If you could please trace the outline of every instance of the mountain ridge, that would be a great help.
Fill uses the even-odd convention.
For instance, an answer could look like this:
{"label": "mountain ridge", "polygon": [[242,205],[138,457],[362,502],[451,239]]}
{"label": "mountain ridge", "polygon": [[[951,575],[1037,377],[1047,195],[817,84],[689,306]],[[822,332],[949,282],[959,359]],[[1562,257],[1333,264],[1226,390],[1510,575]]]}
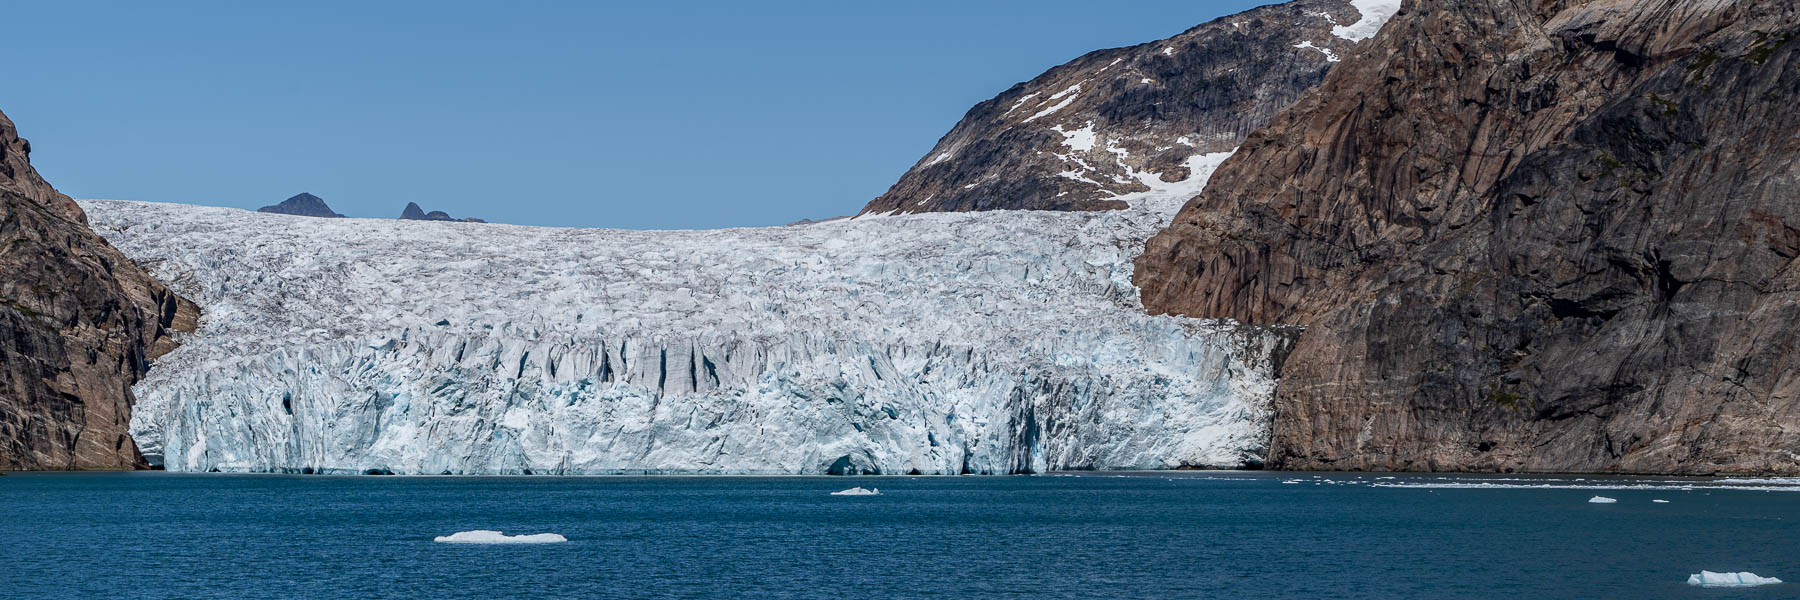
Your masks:
{"label": "mountain ridge", "polygon": [[477,218],[470,217],[459,219],[450,216],[447,212],[434,210],[429,212],[424,211],[416,202],[409,202],[404,208],[399,219],[406,220],[417,220],[455,222],[486,223],[487,221]]}
{"label": "mountain ridge", "polygon": [[1060,210],[1113,210],[1125,206],[1118,197],[1186,178],[1193,157],[1229,151],[1322,78],[1336,60],[1369,35],[1398,7],[1392,0],[1295,0],[1221,17],[1160,41],[1090,52],[976,105],[883,195],[867,203],[859,215],[1023,209]]}
{"label": "mountain ridge", "polygon": [[278,204],[267,206],[257,209],[258,212],[329,218],[345,218],[345,215],[334,212],[322,199],[315,195],[303,192],[289,198]]}

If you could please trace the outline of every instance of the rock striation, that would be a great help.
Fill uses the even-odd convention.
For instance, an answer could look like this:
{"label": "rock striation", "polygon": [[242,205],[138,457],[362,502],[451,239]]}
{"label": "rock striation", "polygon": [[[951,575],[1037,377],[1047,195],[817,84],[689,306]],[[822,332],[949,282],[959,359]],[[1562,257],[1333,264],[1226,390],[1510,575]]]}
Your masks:
{"label": "rock striation", "polygon": [[89,229],[82,208],[45,182],[29,164],[30,143],[18,136],[14,124],[0,113],[0,469],[129,469],[145,464],[127,431],[133,403],[131,387],[146,371],[150,361],[176,347],[176,332],[193,331],[199,314],[195,306],[167,289]]}
{"label": "rock striation", "polygon": [[1409,0],[1377,38],[1348,52],[1321,85],[1247,142],[1138,260],[1134,277],[1151,312],[1307,327],[1280,375],[1270,459],[1277,468],[1304,469],[1719,473],[1800,473],[1800,110],[1800,8],[1790,2],[1739,0]]}
{"label": "rock striation", "polygon": [[1372,35],[1398,6],[1398,0],[1296,0],[1217,19],[1167,39],[1135,46],[1092,52],[977,105],[886,193],[867,204],[861,214],[980,211],[1010,209],[1103,210],[1124,208],[1122,196],[1187,178],[1194,157],[1231,150],[1322,79],[1328,70],[1359,41]]}
{"label": "rock striation", "polygon": [[278,204],[260,208],[257,212],[328,218],[342,218],[346,216],[335,212],[318,196],[308,193],[302,193],[291,197]]}

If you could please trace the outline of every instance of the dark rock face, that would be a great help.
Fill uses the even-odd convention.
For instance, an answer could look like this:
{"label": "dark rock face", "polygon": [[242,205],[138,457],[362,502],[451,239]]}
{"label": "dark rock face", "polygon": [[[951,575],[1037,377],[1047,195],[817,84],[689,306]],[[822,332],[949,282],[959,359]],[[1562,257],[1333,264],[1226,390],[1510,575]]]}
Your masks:
{"label": "dark rock face", "polygon": [[415,203],[409,202],[399,218],[407,220],[420,220],[479,223],[486,223],[486,221],[476,218],[469,218],[457,219],[442,211],[432,211],[428,213]]}
{"label": "dark rock face", "polygon": [[258,212],[329,218],[343,218],[344,215],[336,213],[320,198],[310,193],[302,193],[291,197],[276,205],[261,207]]}
{"label": "dark rock face", "polygon": [[1324,469],[1800,474],[1800,135],[1800,6],[1790,2],[1650,0],[1410,0],[1374,41],[1357,47],[1320,86],[1247,143],[1140,257],[1135,278],[1151,311],[1309,327],[1283,367],[1270,460],[1279,469]]}
{"label": "dark rock face", "polygon": [[130,469],[145,464],[127,433],[133,399],[130,387],[146,370],[150,360],[176,347],[173,331],[193,331],[198,319],[197,307],[171,292],[89,229],[79,206],[44,182],[28,163],[29,144],[18,136],[12,122],[0,113],[0,469]]}
{"label": "dark rock face", "polygon": [[1333,33],[1335,27],[1357,23],[1363,15],[1347,0],[1296,0],[1217,19],[1166,40],[1087,54],[976,106],[885,194],[871,201],[861,213],[951,212],[1012,209],[1097,210],[1124,208],[1114,196],[1148,190],[1144,177],[1172,181],[1187,178],[1186,160],[1194,155],[1230,151],[1303,93],[1320,82],[1335,59],[1349,52],[1356,42]]}

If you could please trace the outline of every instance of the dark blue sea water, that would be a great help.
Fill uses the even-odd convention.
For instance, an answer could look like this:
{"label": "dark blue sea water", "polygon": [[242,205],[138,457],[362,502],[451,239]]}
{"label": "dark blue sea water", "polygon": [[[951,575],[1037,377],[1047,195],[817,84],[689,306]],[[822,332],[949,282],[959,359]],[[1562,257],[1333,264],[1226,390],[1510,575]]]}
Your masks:
{"label": "dark blue sea water", "polygon": [[[1747,589],[1702,589],[1684,585],[1690,572],[1747,570],[1800,582],[1800,493],[1714,489],[1403,489],[1372,487],[1372,483],[1439,483],[1433,478],[1234,473],[935,478],[441,477],[180,475],[164,473],[16,474],[0,477],[0,596],[24,598],[520,598],[741,597],[802,598],[1791,598],[1800,596],[1800,583]],[[570,542],[550,545],[473,546],[433,543],[433,537],[470,529],[563,533]],[[826,495],[853,485],[880,487],[883,496],[854,498]],[[1618,499],[1617,504],[1590,504],[1596,493]]]}

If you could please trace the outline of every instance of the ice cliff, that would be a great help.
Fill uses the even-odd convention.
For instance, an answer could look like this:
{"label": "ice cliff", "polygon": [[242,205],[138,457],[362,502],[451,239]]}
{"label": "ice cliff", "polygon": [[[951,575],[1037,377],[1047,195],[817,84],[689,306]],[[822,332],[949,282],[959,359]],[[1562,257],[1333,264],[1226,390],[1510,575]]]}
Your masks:
{"label": "ice cliff", "polygon": [[1273,368],[1289,339],[1278,330],[1142,313],[1129,261],[1226,155],[1195,156],[1191,179],[1123,198],[1134,209],[1099,213],[1012,211],[865,218],[801,226],[701,231],[628,231],[357,219],[321,220],[212,207],[115,201],[83,201],[97,231],[204,307],[202,327],[137,385],[131,433],[150,461],[180,471],[361,473],[1009,473],[1069,469],[1148,469],[1256,464],[1266,450]]}

